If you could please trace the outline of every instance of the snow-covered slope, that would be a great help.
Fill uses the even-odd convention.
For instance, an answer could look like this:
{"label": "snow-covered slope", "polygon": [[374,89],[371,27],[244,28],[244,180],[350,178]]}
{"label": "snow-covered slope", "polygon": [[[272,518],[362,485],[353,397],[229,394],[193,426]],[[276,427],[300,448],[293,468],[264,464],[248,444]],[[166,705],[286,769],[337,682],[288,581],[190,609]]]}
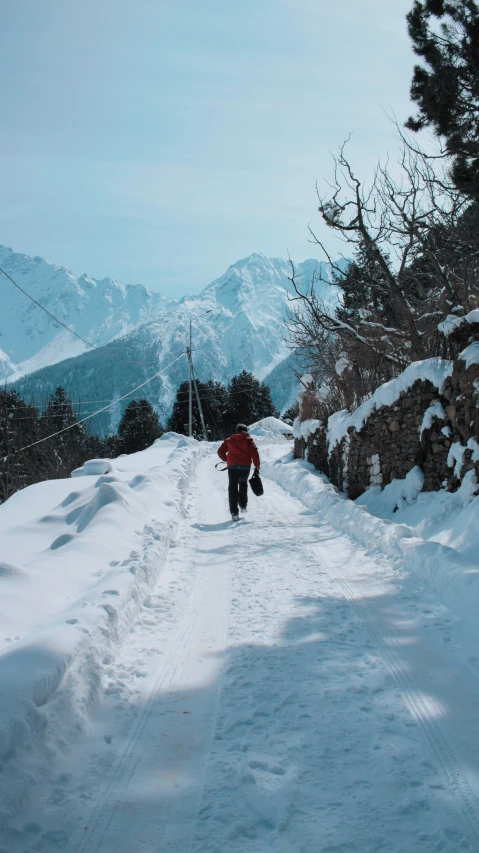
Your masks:
{"label": "snow-covered slope", "polygon": [[[98,347],[126,334],[150,319],[155,310],[166,310],[172,301],[139,285],[126,285],[109,278],[98,281],[85,275],[78,278],[66,268],[49,263],[41,258],[15,253],[9,248],[0,246],[0,266],[28,293],[54,315],[80,335]],[[0,273],[0,377],[12,379],[67,358],[81,354],[90,348],[57,324],[13,285],[6,276]]]}
{"label": "snow-covered slope", "polygon": [[[285,340],[284,319],[289,307],[290,269],[288,262],[281,259],[269,259],[260,254],[254,254],[229,267],[225,274],[210,284],[197,296],[188,296],[178,302],[158,303],[152,307],[148,323],[144,321],[133,332],[109,345],[100,353],[91,352],[27,377],[23,382],[16,382],[16,387],[39,402],[60,383],[77,400],[106,400],[121,396],[170,362],[185,349],[188,341],[190,317],[194,318],[193,329],[193,343],[195,368],[199,378],[204,381],[211,379],[228,382],[234,374],[247,370],[263,380],[291,355]],[[155,384],[145,388],[143,393],[156,407],[162,418],[170,411],[177,385],[187,377],[186,360],[182,359]],[[317,284],[324,300],[333,308],[339,299],[339,288],[324,281]],[[307,285],[319,267],[316,261],[309,260],[297,266],[298,274]],[[96,420],[92,428],[103,432],[114,429],[122,413],[118,409],[112,422],[104,418],[99,429]],[[277,378],[278,390],[286,389],[285,400],[291,397],[291,378],[289,374]],[[131,363],[124,365],[108,357],[111,353]],[[324,280],[328,275],[328,268],[323,266],[321,270]]]}
{"label": "snow-covered slope", "polygon": [[[144,452],[122,457],[114,462],[100,460],[85,466],[84,476],[38,483],[18,493],[0,507],[0,625],[0,754],[3,762],[8,761],[9,774],[0,774],[0,849],[4,851],[3,818],[14,809],[31,785],[48,753],[40,744],[46,728],[43,711],[48,705],[50,746],[55,752],[69,735],[58,730],[60,716],[70,732],[80,729],[99,685],[96,669],[130,628],[147,594],[153,589],[182,514],[189,473],[201,449],[195,440],[169,433]],[[134,550],[138,540],[138,526],[146,536],[140,554]]]}

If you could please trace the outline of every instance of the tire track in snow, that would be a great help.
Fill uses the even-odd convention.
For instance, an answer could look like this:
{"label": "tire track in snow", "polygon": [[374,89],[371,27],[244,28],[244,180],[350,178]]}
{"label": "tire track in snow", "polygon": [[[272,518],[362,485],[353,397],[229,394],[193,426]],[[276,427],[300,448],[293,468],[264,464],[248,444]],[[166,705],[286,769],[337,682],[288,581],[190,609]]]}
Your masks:
{"label": "tire track in snow", "polygon": [[116,816],[121,791],[126,788],[135,772],[140,758],[136,755],[142,735],[148,722],[156,696],[160,689],[165,689],[172,681],[176,673],[184,662],[186,648],[195,624],[193,616],[199,598],[204,571],[197,578],[194,592],[170,656],[166,661],[152,687],[147,701],[142,711],[138,716],[132,728],[131,734],[120,755],[100,803],[96,807],[94,816],[89,825],[88,832],[77,847],[77,853],[99,853],[103,839]]}
{"label": "tire track in snow", "polygon": [[[118,849],[118,839],[110,846],[113,839],[110,835],[113,825],[120,814],[121,804],[142,759],[140,749],[142,740],[154,710],[154,704],[160,692],[166,693],[171,689],[192,653],[191,642],[200,620],[208,606],[208,602],[202,607],[202,599],[207,599],[211,591],[211,579],[208,584],[208,565],[206,561],[195,579],[194,588],[175,638],[167,650],[167,656],[154,681],[144,706],[134,722],[131,732],[110,774],[108,781],[89,821],[87,830],[80,839],[74,839],[73,847],[77,853],[97,853],[112,849]],[[210,730],[206,738],[210,748],[220,692],[220,683],[216,690],[216,707],[212,708]],[[198,473],[194,485],[195,492],[194,501],[197,519],[200,514],[202,496],[197,482]],[[224,649],[227,626],[225,621],[220,631],[219,646]],[[226,584],[223,585],[223,599],[227,596]],[[196,815],[196,811],[189,820],[193,822],[192,833]],[[226,615],[228,609],[226,601],[222,611]],[[200,460],[199,467],[206,465],[207,460]],[[182,526],[190,523],[187,516]],[[148,849],[143,844],[140,839],[141,849]],[[201,784],[198,801],[201,802]]]}

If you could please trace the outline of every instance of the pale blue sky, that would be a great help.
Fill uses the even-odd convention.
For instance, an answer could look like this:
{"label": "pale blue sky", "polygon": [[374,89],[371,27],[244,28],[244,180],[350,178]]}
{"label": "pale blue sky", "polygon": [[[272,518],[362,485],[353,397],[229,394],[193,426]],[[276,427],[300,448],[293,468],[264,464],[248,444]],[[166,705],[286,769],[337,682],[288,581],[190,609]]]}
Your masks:
{"label": "pale blue sky", "polygon": [[168,0],[0,0],[0,243],[98,277],[110,275],[126,282],[141,282],[170,296],[197,292],[234,261],[255,251],[302,260],[317,254],[308,242],[307,223],[320,227],[313,182],[330,173],[330,154],[352,130],[351,153],[359,172],[367,179],[378,158],[395,149],[392,129],[380,108],[392,107],[401,122],[412,112],[408,94],[414,60],[404,22],[411,0]]}

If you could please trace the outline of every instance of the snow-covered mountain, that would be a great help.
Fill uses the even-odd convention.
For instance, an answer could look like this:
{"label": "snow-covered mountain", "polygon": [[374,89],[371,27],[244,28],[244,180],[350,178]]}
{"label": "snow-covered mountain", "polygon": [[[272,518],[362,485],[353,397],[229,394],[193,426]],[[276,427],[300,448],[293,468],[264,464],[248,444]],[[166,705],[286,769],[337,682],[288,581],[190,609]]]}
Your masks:
{"label": "snow-covered mountain", "polygon": [[[140,284],[126,285],[109,278],[98,281],[84,274],[78,278],[66,268],[51,264],[39,257],[31,257],[14,252],[9,248],[0,245],[0,265],[17,283],[50,312],[84,338],[97,346],[103,346],[118,337],[123,336],[151,319],[155,310],[166,310],[172,301],[156,293],[151,292]],[[7,277],[0,273],[0,378],[6,377],[11,380],[40,368],[77,355],[89,350],[88,346],[57,324],[12,284]]]}
{"label": "snow-covered mountain", "polygon": [[[221,277],[211,283],[197,296],[186,296],[178,302],[167,300],[142,288],[143,303],[135,302],[136,310],[130,323],[137,327],[127,335],[118,331],[121,323],[128,324],[128,289],[123,285],[100,282],[96,284],[116,293],[115,288],[126,295],[121,303],[117,297],[118,308],[96,325],[90,325],[97,333],[110,334],[110,342],[99,351],[87,352],[19,379],[19,371],[25,371],[25,362],[18,367],[12,377],[18,390],[39,402],[60,383],[75,400],[96,401],[112,400],[124,394],[169,363],[184,351],[188,341],[190,318],[193,318],[193,354],[197,376],[202,380],[214,379],[225,383],[242,370],[250,371],[263,381],[273,370],[278,380],[271,389],[276,405],[281,408],[288,403],[292,392],[291,375],[276,369],[292,355],[285,341],[284,319],[290,304],[289,262],[281,259],[270,259],[258,253],[229,266]],[[178,384],[188,377],[186,359],[182,359],[140,393],[153,403],[163,419],[169,413]],[[95,420],[94,431],[107,432],[116,428],[122,410],[119,406]],[[323,298],[332,308],[339,299],[339,288],[325,281],[317,283]],[[318,269],[317,261],[309,260],[297,265],[298,276],[307,284]],[[38,368],[49,354],[58,363],[59,342],[57,337],[40,351]],[[72,289],[81,291],[76,303],[82,305],[84,278],[77,280],[72,276]],[[36,358],[30,355],[27,370],[34,369]],[[328,267],[322,265],[322,279],[328,279]],[[81,318],[81,311],[77,311],[73,319]],[[66,310],[63,316],[73,325]],[[117,360],[110,355],[115,355],[128,364]],[[64,329],[60,335],[69,335]],[[44,313],[32,305],[39,314]],[[72,275],[62,270],[64,276]]]}

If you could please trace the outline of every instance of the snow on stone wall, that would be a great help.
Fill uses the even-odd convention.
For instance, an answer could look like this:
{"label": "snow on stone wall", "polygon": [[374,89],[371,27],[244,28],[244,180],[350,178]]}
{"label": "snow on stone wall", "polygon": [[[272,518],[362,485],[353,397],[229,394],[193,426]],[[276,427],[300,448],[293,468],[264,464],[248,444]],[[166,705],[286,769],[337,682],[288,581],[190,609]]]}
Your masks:
{"label": "snow on stone wall", "polygon": [[479,413],[477,405],[479,382],[479,360],[472,348],[479,350],[479,341],[467,347],[454,362],[437,358],[411,364],[401,375],[378,388],[372,397],[353,412],[341,411],[331,416],[327,424],[314,429],[312,421],[296,425],[295,457],[305,458],[326,474],[336,486],[354,499],[374,485],[383,487],[396,480],[402,480],[418,466],[424,478],[423,487],[424,491],[435,491],[446,486],[451,492],[458,489],[467,472],[474,470],[479,478]]}
{"label": "snow on stone wall", "polygon": [[349,427],[354,427],[356,431],[360,430],[374,411],[384,407],[391,407],[403,393],[408,391],[420,380],[429,382],[440,391],[447,377],[452,373],[452,362],[439,358],[432,358],[426,360],[415,362],[408,366],[399,376],[380,386],[369,399],[351,413],[345,410],[336,413],[329,418],[328,425],[328,440],[330,451],[347,433]]}

